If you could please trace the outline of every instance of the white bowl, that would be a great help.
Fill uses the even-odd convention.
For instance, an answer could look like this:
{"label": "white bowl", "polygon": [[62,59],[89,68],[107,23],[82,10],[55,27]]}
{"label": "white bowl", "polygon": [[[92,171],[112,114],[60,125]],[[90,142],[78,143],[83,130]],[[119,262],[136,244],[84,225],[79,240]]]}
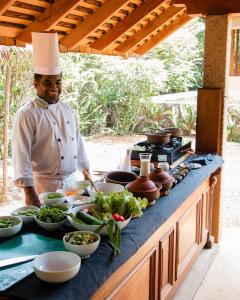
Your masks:
{"label": "white bowl", "polygon": [[[99,192],[107,193],[114,192],[120,192],[124,190],[125,189],[123,185],[112,183],[99,182],[95,182],[94,184],[96,188]],[[93,185],[91,185],[87,187],[87,191],[90,196],[92,197],[96,197],[96,192],[92,186]]]}
{"label": "white bowl", "polygon": [[59,222],[54,223],[50,223],[44,222],[36,218],[38,217],[35,217],[35,219],[35,220],[39,226],[46,230],[56,230],[58,229],[65,223],[66,219],[63,220]]}
{"label": "white bowl", "polygon": [[[66,249],[67,250],[71,252],[73,252],[77,254],[82,258],[86,258],[88,257],[97,250],[98,247],[100,242],[100,236],[99,234],[88,231],[75,231],[74,233],[88,234],[95,235],[97,238],[98,239],[94,242],[90,244],[82,245],[75,245],[70,243],[66,241],[66,238],[67,234],[65,234],[63,238],[63,242]],[[72,232],[68,233],[68,234],[72,234],[70,233]]]}
{"label": "white bowl", "polygon": [[74,195],[70,196],[66,196],[66,200],[67,202],[72,203],[73,207],[80,206],[78,205],[83,205],[94,202],[95,200],[95,198],[93,197],[77,195]]}
{"label": "white bowl", "polygon": [[30,208],[31,209],[37,212],[41,211],[40,210],[40,208],[32,205],[26,205],[28,206],[24,206],[17,209],[12,212],[11,215],[20,217],[22,220],[24,224],[26,224],[34,221],[35,217],[36,216],[27,216],[23,214],[21,214],[21,211],[23,211]]}
{"label": "white bowl", "polygon": [[[102,225],[95,225],[83,224],[76,222],[69,216],[67,216],[68,221],[71,223],[74,228],[80,231],[87,231],[96,232],[96,230]],[[95,206],[95,204],[87,204],[89,205],[85,205],[74,207],[70,212],[75,216],[77,212],[84,209],[85,208],[90,208]],[[119,225],[121,230],[125,227],[127,226],[131,219],[131,217],[129,217],[129,218],[122,222],[118,222]],[[108,235],[108,233],[107,226],[103,226],[99,232],[100,235]]]}
{"label": "white bowl", "polygon": [[81,264],[81,258],[76,254],[70,252],[62,251],[54,251],[52,252],[48,252],[41,255],[36,258],[33,263],[34,270],[37,277],[44,281],[54,283],[61,283],[69,280],[73,278],[79,271]]}
{"label": "white bowl", "polygon": [[0,238],[4,238],[12,236],[19,232],[21,230],[22,226],[23,223],[21,218],[16,216],[0,216],[0,221],[3,220],[9,220],[18,221],[19,223],[13,226],[5,228],[0,228]]}
{"label": "white bowl", "polygon": [[52,199],[48,199],[47,196],[51,194],[56,193],[54,192],[46,192],[39,195],[39,197],[40,201],[45,204],[63,203],[66,199],[64,194],[59,192],[56,192],[57,193],[63,194],[62,195],[62,197]]}

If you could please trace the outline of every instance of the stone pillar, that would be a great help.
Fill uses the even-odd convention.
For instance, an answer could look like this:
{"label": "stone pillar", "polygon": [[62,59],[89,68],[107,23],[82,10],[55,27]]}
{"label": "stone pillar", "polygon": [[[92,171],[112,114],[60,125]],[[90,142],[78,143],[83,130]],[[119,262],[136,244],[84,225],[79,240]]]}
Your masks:
{"label": "stone pillar", "polygon": [[[226,139],[226,125],[225,121],[226,109],[226,96],[228,89],[229,67],[230,61],[231,21],[229,15],[211,15],[206,17],[205,49],[204,60],[204,69],[203,88],[199,90],[198,97],[197,131],[196,138],[196,150],[200,152],[207,152],[209,151],[224,155],[224,143]],[[218,182],[215,188],[213,199],[213,214],[212,233],[216,242],[220,239],[220,211],[222,183],[222,172],[218,176]],[[214,136],[212,139],[210,135]]]}

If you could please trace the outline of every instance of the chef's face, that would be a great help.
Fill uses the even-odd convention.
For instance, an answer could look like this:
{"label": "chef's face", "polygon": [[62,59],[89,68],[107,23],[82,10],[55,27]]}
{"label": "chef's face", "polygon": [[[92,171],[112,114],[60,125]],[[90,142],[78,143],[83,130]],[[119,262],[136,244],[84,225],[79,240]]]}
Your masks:
{"label": "chef's face", "polygon": [[45,100],[49,103],[51,104],[55,103],[59,101],[59,97],[62,91],[62,78],[61,74],[57,74],[59,75],[42,75],[37,79],[34,80],[34,87],[35,87],[37,91],[37,95],[41,98]]}

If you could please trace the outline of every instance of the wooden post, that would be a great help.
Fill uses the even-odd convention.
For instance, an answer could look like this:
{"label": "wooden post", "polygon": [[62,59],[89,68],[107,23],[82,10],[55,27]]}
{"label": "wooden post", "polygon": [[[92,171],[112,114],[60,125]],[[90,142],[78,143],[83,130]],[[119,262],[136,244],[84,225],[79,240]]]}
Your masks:
{"label": "wooden post", "polygon": [[[226,131],[225,114],[226,114],[225,103],[226,93],[227,95],[230,60],[230,46],[231,36],[230,19],[229,15],[208,15],[206,19],[205,46],[204,63],[204,72],[203,89],[199,89],[198,94],[197,124],[196,145],[196,151],[203,152],[213,152],[224,156],[224,143],[226,139]],[[220,238],[220,215],[222,183],[222,174],[219,173],[214,195],[212,226],[212,233],[216,242],[218,242]]]}
{"label": "wooden post", "polygon": [[8,152],[9,138],[8,134],[9,122],[9,107],[10,97],[11,91],[10,93],[11,83],[12,72],[11,61],[11,55],[10,52],[7,56],[6,73],[5,89],[4,110],[4,120],[3,141],[3,178],[2,176],[3,182],[1,200],[4,201],[7,199],[7,185],[8,187],[7,178],[7,172]]}

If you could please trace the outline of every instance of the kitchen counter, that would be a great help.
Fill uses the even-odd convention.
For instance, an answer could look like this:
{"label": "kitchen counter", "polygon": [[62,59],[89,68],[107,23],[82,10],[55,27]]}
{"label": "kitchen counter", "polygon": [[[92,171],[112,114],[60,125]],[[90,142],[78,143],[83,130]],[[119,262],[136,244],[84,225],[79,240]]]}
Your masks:
{"label": "kitchen counter", "polygon": [[[224,160],[219,156],[215,155],[210,163],[197,170],[192,170],[179,184],[174,187],[169,195],[160,198],[154,206],[147,208],[141,218],[133,219],[122,232],[121,256],[113,256],[112,251],[107,245],[107,239],[103,238],[98,250],[89,258],[82,261],[82,265],[79,274],[69,282],[57,285],[44,283],[33,274],[15,286],[7,290],[3,295],[10,297],[20,297],[24,299],[68,300],[82,299],[86,300],[91,298],[98,299],[122,299],[126,292],[131,294],[131,287],[134,282],[135,299],[156,299],[161,296],[161,299],[167,299],[171,297],[185,276],[193,261],[205,244],[209,241],[211,233],[212,181],[213,174],[222,166]],[[146,282],[145,286],[138,295],[138,289]],[[59,233],[57,237],[61,237],[63,233]],[[35,231],[33,226],[32,231]]]}

